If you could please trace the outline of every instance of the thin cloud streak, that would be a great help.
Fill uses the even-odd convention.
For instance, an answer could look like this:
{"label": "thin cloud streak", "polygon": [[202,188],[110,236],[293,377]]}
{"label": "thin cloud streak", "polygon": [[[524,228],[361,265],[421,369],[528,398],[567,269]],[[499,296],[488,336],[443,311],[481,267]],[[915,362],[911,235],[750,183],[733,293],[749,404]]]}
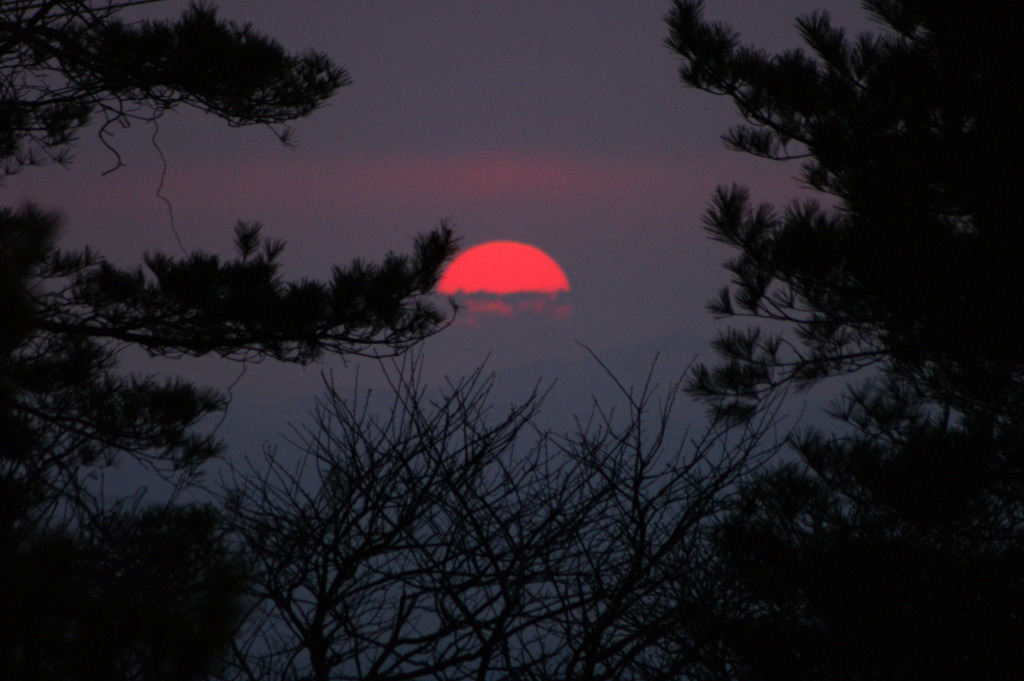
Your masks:
{"label": "thin cloud streak", "polygon": [[412,202],[435,202],[440,198],[454,202],[472,203],[520,200],[571,202],[618,201],[641,192],[663,192],[679,186],[681,180],[692,173],[681,163],[641,157],[582,158],[565,154],[509,151],[467,154],[448,156],[432,154],[390,156],[346,157],[329,160],[302,158],[283,166],[277,158],[274,163],[246,162],[234,167],[222,164],[190,167],[188,173],[171,173],[167,182],[172,191],[186,193],[193,199],[214,193],[223,198],[252,197],[253,186],[274,186],[277,195],[300,201],[314,198],[319,201],[350,200],[354,196],[364,201],[389,197]]}
{"label": "thin cloud streak", "polygon": [[461,295],[456,298],[460,309],[454,320],[455,324],[478,325],[482,318],[490,316],[509,317],[527,315],[565,321],[571,314],[571,305],[565,301],[564,295],[538,294],[477,294]]}

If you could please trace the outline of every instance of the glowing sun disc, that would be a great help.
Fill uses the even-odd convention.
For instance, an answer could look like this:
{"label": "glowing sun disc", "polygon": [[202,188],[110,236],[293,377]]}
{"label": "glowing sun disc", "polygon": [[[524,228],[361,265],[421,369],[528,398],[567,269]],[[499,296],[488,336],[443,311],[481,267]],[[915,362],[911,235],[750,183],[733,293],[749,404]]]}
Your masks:
{"label": "glowing sun disc", "polygon": [[539,293],[554,294],[571,289],[568,280],[563,270],[553,258],[539,248],[524,243],[512,241],[492,241],[472,247],[458,255],[441,277],[438,287],[440,293],[450,295],[457,293],[487,293],[496,294]]}

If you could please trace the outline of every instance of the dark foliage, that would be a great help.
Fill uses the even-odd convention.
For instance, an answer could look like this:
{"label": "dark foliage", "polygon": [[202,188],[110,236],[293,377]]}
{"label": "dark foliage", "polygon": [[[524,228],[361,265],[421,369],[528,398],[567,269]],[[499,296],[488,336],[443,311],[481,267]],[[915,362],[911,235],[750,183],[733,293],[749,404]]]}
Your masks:
{"label": "dark foliage", "polygon": [[239,613],[238,594],[242,585],[242,566],[233,560],[219,540],[218,517],[210,510],[168,507],[129,512],[109,513],[79,531],[29,530],[21,518],[16,533],[5,532],[0,550],[0,583],[4,584],[0,628],[5,639],[0,649],[0,665],[6,679],[194,679],[218,662]]}
{"label": "dark foliage", "polygon": [[91,252],[67,253],[53,250],[36,236],[53,232],[56,219],[33,208],[0,212],[0,241],[10,253],[11,287],[5,299],[11,301],[10,351],[4,359],[5,417],[10,434],[5,459],[31,480],[44,483],[59,495],[82,465],[107,465],[121,452],[189,471],[218,451],[219,445],[211,436],[194,434],[192,427],[205,416],[224,407],[224,396],[181,380],[117,373],[116,352],[127,346],[142,348],[153,356],[216,355],[244,362],[268,358],[305,363],[325,352],[337,354],[389,354],[401,351],[433,332],[444,319],[437,309],[420,299],[433,289],[440,269],[452,252],[452,234],[446,227],[417,241],[414,257],[390,255],[379,265],[356,262],[346,268],[336,267],[331,282],[285,281],[278,274],[282,244],[261,240],[258,225],[239,225],[236,232],[239,257],[228,262],[200,252],[179,260],[159,253],[147,256],[145,269],[119,270]]}
{"label": "dark foliage", "polygon": [[751,396],[784,380],[808,381],[874,364],[913,381],[926,395],[968,413],[979,409],[1019,414],[1022,401],[1015,375],[1022,338],[1013,303],[1024,298],[1016,268],[1024,248],[1024,237],[1016,228],[1011,188],[1020,180],[1011,140],[1017,124],[1007,112],[1006,97],[1024,86],[1018,64],[1024,52],[995,7],[965,13],[957,2],[867,2],[868,9],[887,24],[884,32],[850,39],[823,14],[798,20],[798,28],[812,50],[769,55],[745,46],[725,26],[703,23],[699,3],[677,3],[669,19],[673,32],[668,44],[685,59],[680,74],[689,85],[732,97],[749,125],[733,128],[723,138],[734,149],[774,159],[802,159],[802,177],[809,186],[832,196],[833,209],[813,202],[791,204],[781,211],[768,204],[752,206],[746,191],[737,187],[719,189],[706,221],[713,236],[740,251],[730,265],[736,289],[713,306],[715,313],[781,320],[796,327],[799,343],[780,343],[776,336],[753,331],[722,340],[734,359],[727,368],[703,373],[700,392],[726,397],[739,408]]}
{"label": "dark foliage", "polygon": [[[229,260],[198,252],[179,258],[153,253],[138,268],[118,269],[90,250],[69,253],[55,249],[56,218],[31,206],[0,211],[0,677],[15,679],[192,679],[216,667],[237,623],[243,574],[221,540],[218,515],[203,507],[143,506],[137,499],[105,497],[103,471],[131,458],[181,488],[222,445],[212,436],[195,431],[196,424],[225,405],[224,395],[183,380],[118,372],[118,353],[129,347],[160,357],[215,355],[244,363],[266,359],[304,363],[324,354],[398,354],[442,326],[443,314],[425,300],[455,244],[446,225],[417,241],[412,256],[388,255],[380,264],[356,263],[335,269],[329,281],[287,281],[279,274],[282,243],[263,238],[256,223],[236,226],[237,256]],[[69,143],[93,117],[103,139],[112,124],[153,121],[168,110],[190,105],[237,125],[266,124],[285,136],[284,123],[309,114],[348,80],[345,72],[319,53],[292,55],[251,27],[223,22],[212,7],[192,4],[178,21],[126,23],[119,12],[141,2],[30,1],[0,5],[0,155],[4,174],[46,160],[66,161]]]}
{"label": "dark foliage", "polygon": [[732,98],[746,122],[723,137],[731,148],[774,160],[801,159],[803,182],[828,196],[827,203],[795,202],[782,209],[752,204],[745,188],[720,188],[706,217],[711,235],[739,251],[728,265],[734,283],[710,307],[715,314],[770,322],[724,333],[715,343],[723,362],[699,370],[690,388],[730,418],[741,420],[766,396],[788,385],[806,387],[831,377],[861,372],[832,411],[841,422],[834,436],[814,429],[792,435],[801,462],[763,473],[750,483],[718,539],[725,597],[710,626],[721,645],[703,675],[708,678],[849,679],[999,678],[1013,676],[1024,662],[1024,505],[1024,326],[1020,325],[1024,242],[1014,197],[1021,178],[1017,125],[1010,102],[1024,89],[1019,22],[1007,21],[1000,5],[907,0],[875,0],[862,3],[881,28],[872,34],[849,37],[822,13],[799,19],[796,26],[809,48],[773,55],[743,45],[729,27],[704,20],[702,2],[676,2],[669,16],[669,46],[682,57],[681,76],[685,84]]}
{"label": "dark foliage", "polygon": [[0,156],[5,174],[39,162],[68,160],[69,146],[81,128],[94,118],[101,119],[101,137],[113,126],[156,119],[166,111],[187,105],[216,115],[233,125],[281,125],[310,114],[350,78],[323,54],[310,51],[294,56],[251,26],[222,21],[212,5],[194,3],[177,21],[124,23],[117,15],[127,7],[145,3],[128,0],[5,1],[0,12]]}

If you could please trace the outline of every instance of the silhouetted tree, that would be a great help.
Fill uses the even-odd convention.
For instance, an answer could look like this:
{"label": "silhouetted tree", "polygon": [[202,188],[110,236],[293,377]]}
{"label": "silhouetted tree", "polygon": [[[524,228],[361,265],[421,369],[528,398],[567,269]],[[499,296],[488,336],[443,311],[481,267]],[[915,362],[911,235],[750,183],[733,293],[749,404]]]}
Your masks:
{"label": "silhouetted tree", "polygon": [[772,55],[743,45],[729,27],[703,19],[701,2],[677,1],[667,18],[671,31],[667,44],[682,57],[681,79],[690,86],[732,98],[746,122],[723,137],[733,149],[775,160],[801,159],[804,184],[828,196],[828,203],[794,202],[783,209],[752,204],[744,188],[719,188],[706,219],[711,235],[739,251],[729,266],[734,284],[710,307],[715,314],[769,322],[727,331],[715,342],[723,363],[699,369],[690,388],[732,419],[741,420],[765,397],[789,385],[808,387],[826,378],[861,372],[831,411],[840,421],[836,435],[809,429],[790,438],[801,458],[751,480],[717,538],[725,597],[707,627],[720,644],[699,677],[756,679],[999,678],[1016,674],[1024,661],[1024,366],[1022,312],[1024,243],[1014,198],[1021,176],[1015,117],[1009,103],[1022,89],[1020,23],[1008,22],[998,6],[916,0],[869,0],[863,4],[881,30],[851,39],[822,13],[799,19],[796,26],[810,49]]}
{"label": "silhouetted tree", "polygon": [[8,679],[196,679],[224,654],[225,640],[231,635],[240,613],[238,594],[242,585],[242,566],[230,556],[220,540],[220,519],[211,509],[166,507],[108,512],[96,522],[78,525],[74,531],[52,528],[32,534],[22,533],[20,545],[11,541],[11,532],[4,533],[2,574],[4,606],[0,612],[0,627],[4,632],[2,671]]}
{"label": "silhouetted tree", "polygon": [[[227,260],[197,252],[182,257],[148,254],[142,267],[121,269],[91,251],[61,252],[52,245],[58,221],[44,210],[0,208],[0,603],[0,677],[193,679],[214,664],[233,627],[240,572],[222,544],[211,511],[173,507],[142,509],[130,499],[107,499],[90,480],[93,474],[130,456],[182,485],[221,446],[213,437],[194,432],[200,419],[224,407],[224,395],[186,382],[117,372],[117,353],[130,346],[163,357],[215,355],[247,363],[267,358],[304,364],[323,353],[384,355],[400,352],[440,327],[443,314],[425,300],[454,247],[451,231],[445,226],[418,240],[412,257],[388,255],[382,263],[336,267],[329,282],[283,280],[279,273],[282,243],[263,238],[256,223],[236,226],[237,257]],[[0,155],[5,173],[48,160],[66,162],[68,145],[91,118],[98,118],[101,140],[111,125],[155,120],[167,111],[186,105],[217,115],[232,125],[265,124],[286,138],[285,123],[310,113],[349,79],[321,53],[290,54],[251,27],[222,21],[211,6],[193,5],[176,21],[123,23],[119,13],[141,1],[26,0],[0,6]]]}
{"label": "silhouetted tree", "polygon": [[[254,576],[250,587],[251,611],[237,638],[236,658],[224,677],[236,681],[302,678],[319,681],[406,679],[648,680],[680,678],[680,638],[666,625],[682,600],[692,603],[706,597],[704,533],[728,499],[734,484],[773,447],[770,428],[752,429],[727,443],[719,438],[740,434],[713,430],[692,442],[669,443],[669,415],[680,385],[670,385],[661,411],[654,410],[655,386],[624,392],[628,407],[622,419],[600,409],[574,433],[539,432],[532,423],[542,399],[537,394],[499,414],[490,402],[491,379],[478,372],[434,395],[419,383],[415,361],[392,372],[394,392],[384,404],[357,393],[343,398],[330,383],[309,427],[296,431],[297,458],[271,450],[224,485],[228,524]],[[682,563],[690,569],[685,576],[676,573]]]}
{"label": "silhouetted tree", "polygon": [[6,0],[0,10],[0,158],[4,159],[0,176],[30,164],[69,161],[69,145],[92,118],[101,120],[100,135],[105,141],[112,127],[155,120],[168,111],[186,105],[218,116],[233,126],[260,124],[274,127],[283,140],[288,138],[286,123],[311,113],[340,87],[349,83],[349,75],[321,53],[310,51],[297,55],[288,54],[277,42],[250,26],[221,21],[212,5],[193,2],[177,21],[123,22],[118,15],[128,7],[157,3],[163,0]]}

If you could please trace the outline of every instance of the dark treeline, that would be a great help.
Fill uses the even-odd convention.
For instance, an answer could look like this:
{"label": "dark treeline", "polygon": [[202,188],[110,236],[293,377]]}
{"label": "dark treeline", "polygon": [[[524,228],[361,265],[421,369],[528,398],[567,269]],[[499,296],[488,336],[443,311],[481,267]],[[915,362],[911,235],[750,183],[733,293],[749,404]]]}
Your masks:
{"label": "dark treeline", "polygon": [[[445,225],[417,240],[412,255],[338,267],[329,281],[285,281],[278,273],[283,248],[253,224],[236,225],[236,256],[148,254],[137,269],[118,269],[92,251],[66,252],[55,247],[57,220],[41,206],[0,210],[0,677],[14,679],[457,680],[1013,679],[1024,663],[1024,567],[1023,278],[1024,234],[1014,221],[1019,147],[1010,103],[1022,87],[1020,30],[994,3],[876,0],[862,3],[878,25],[870,34],[849,36],[823,13],[797,19],[804,47],[775,55],[744,45],[730,27],[705,20],[703,3],[680,0],[669,8],[667,45],[679,58],[682,84],[733,99],[744,122],[722,136],[729,147],[793,167],[824,202],[756,203],[741,186],[719,188],[705,217],[709,235],[734,247],[730,284],[709,308],[740,323],[714,341],[719,360],[667,385],[658,408],[655,368],[647,384],[558,432],[533,426],[543,393],[503,411],[489,405],[491,379],[477,371],[437,392],[419,382],[416,353],[403,354],[446,322],[428,297],[455,245]],[[5,175],[69,158],[70,143],[91,123],[103,138],[111,124],[145,124],[178,107],[194,107],[237,125],[264,124],[287,142],[289,122],[310,114],[349,81],[346,72],[318,53],[292,54],[253,28],[225,21],[209,6],[194,5],[174,21],[125,23],[120,15],[137,2],[31,1],[0,4],[0,151]],[[289,450],[251,453],[203,504],[152,503],[101,496],[89,476],[131,458],[185,490],[224,444],[196,429],[202,418],[225,407],[225,395],[183,380],[163,381],[117,369],[117,353],[128,346],[162,357],[218,355],[228,361],[306,362],[326,354],[392,356],[392,393],[383,403],[327,385],[311,422],[296,429]],[[784,431],[778,415],[787,393],[834,381],[846,388],[830,409],[836,427]],[[708,423],[671,442],[672,403],[684,393],[709,404]]]}

